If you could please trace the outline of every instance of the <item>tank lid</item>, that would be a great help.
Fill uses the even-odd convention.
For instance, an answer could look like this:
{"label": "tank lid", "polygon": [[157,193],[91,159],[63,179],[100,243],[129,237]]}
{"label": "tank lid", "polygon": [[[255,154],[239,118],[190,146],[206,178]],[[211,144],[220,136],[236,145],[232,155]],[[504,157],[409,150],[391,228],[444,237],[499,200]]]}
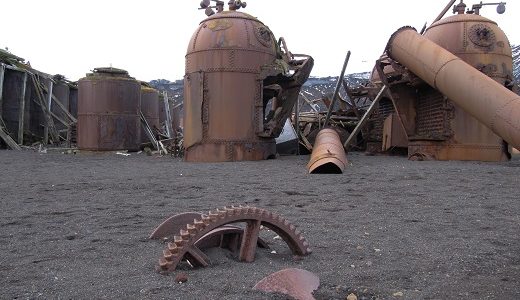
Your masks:
{"label": "tank lid", "polygon": [[102,67],[98,68],[93,68],[92,73],[88,73],[86,77],[112,77],[127,78],[131,78],[133,79],[126,70],[110,67]]}
{"label": "tank lid", "polygon": [[258,22],[263,24],[263,22],[262,22],[255,17],[250,15],[246,13],[235,11],[223,11],[223,12],[215,14],[211,16],[200,22],[200,24],[202,24],[207,21],[212,20],[218,19],[235,18],[250,20]]}
{"label": "tank lid", "polygon": [[497,23],[487,18],[480,15],[472,14],[456,14],[458,15],[453,15],[442,19],[434,23],[429,28],[441,25],[450,23],[465,22],[482,22],[491,23],[497,25]]}

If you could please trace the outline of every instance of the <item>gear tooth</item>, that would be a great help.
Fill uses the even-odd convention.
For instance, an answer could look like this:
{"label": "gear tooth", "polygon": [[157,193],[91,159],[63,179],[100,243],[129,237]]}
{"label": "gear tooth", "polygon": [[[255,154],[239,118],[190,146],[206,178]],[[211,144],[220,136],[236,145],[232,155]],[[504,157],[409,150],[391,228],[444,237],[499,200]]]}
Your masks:
{"label": "gear tooth", "polygon": [[205,226],[204,227],[210,224],[210,217],[206,215],[205,215],[203,216],[202,217],[202,222],[203,222]]}
{"label": "gear tooth", "polygon": [[235,212],[235,209],[233,208],[228,208],[224,209],[226,210],[226,215],[229,216],[233,216]]}
{"label": "gear tooth", "polygon": [[174,243],[178,246],[176,247],[181,247],[185,245],[187,242],[187,240],[185,240],[180,236],[174,236]]}
{"label": "gear tooth", "polygon": [[301,231],[299,229],[295,229],[294,232],[296,235],[300,236],[301,235]]}
{"label": "gear tooth", "polygon": [[182,239],[187,240],[190,238],[190,234],[189,231],[182,229],[180,230],[180,234],[182,238]]}
{"label": "gear tooth", "polygon": [[306,249],[307,253],[308,254],[312,253],[312,249],[309,247]]}
{"label": "gear tooth", "polygon": [[283,222],[284,226],[289,226],[290,224],[290,222],[286,219],[285,219],[280,220]]}
{"label": "gear tooth", "polygon": [[164,250],[163,251],[163,255],[164,259],[168,261],[172,261],[174,257],[172,253],[168,250],[166,249]]}
{"label": "gear tooth", "polygon": [[159,261],[159,265],[160,269],[165,270],[167,270],[173,263],[168,261],[164,258],[160,258]]}
{"label": "gear tooth", "polygon": [[294,232],[296,228],[293,224],[290,224],[289,227],[290,230]]}
{"label": "gear tooth", "polygon": [[195,225],[193,224],[188,224],[187,226],[187,230],[191,236],[195,235],[197,231],[197,229]]}
{"label": "gear tooth", "polygon": [[309,244],[305,239],[302,241],[302,245],[307,248],[308,248]]}
{"label": "gear tooth", "polygon": [[167,247],[169,252],[172,254],[178,254],[179,252],[179,248],[176,243],[168,243]]}

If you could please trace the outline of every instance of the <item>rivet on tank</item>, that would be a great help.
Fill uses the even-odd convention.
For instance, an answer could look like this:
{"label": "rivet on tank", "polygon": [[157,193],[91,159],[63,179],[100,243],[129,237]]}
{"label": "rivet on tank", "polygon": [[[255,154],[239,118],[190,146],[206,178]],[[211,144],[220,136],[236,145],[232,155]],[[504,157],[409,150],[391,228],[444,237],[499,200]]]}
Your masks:
{"label": "rivet on tank", "polygon": [[141,89],[139,81],[129,76],[127,71],[110,67],[111,68],[96,68],[84,78],[80,79],[78,85],[78,117],[77,132],[78,148],[82,150],[105,151],[123,150],[138,151],[141,141],[140,116],[139,118]]}
{"label": "rivet on tank", "polygon": [[195,162],[239,161],[244,160],[261,160],[275,157],[276,151],[275,138],[279,136],[286,120],[290,115],[299,94],[300,88],[309,76],[313,65],[313,59],[306,55],[294,55],[289,51],[283,38],[277,41],[269,28],[255,17],[238,11],[247,5],[243,1],[228,1],[229,11],[224,11],[224,1],[201,1],[201,9],[205,10],[208,18],[202,21],[192,37],[187,49],[184,97],[184,136],[185,160]]}

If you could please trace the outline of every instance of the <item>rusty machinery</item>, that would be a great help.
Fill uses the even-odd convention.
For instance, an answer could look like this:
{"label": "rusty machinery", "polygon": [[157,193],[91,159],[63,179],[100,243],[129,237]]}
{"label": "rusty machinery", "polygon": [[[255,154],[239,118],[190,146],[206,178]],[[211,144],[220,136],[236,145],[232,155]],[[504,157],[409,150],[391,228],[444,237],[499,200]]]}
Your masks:
{"label": "rusty machinery", "polygon": [[[307,241],[296,227],[279,215],[260,208],[245,206],[233,206],[211,211],[207,214],[191,213],[186,213],[173,216],[167,219],[155,229],[149,238],[156,239],[164,239],[169,241],[159,261],[158,272],[167,273],[174,271],[182,261],[187,261],[193,266],[200,266],[204,267],[209,265],[209,259],[201,250],[212,246],[218,246],[236,250],[240,261],[249,262],[254,261],[257,244],[263,247],[267,246],[259,236],[261,228],[268,228],[280,236],[287,244],[294,255],[301,256],[307,255],[312,252]],[[230,224],[245,223],[245,229]]]}
{"label": "rusty machinery", "polygon": [[186,58],[184,97],[184,134],[185,160],[193,162],[260,160],[275,157],[276,149],[275,138],[279,136],[286,120],[290,116],[302,85],[307,80],[313,66],[313,59],[309,56],[290,53],[282,37],[278,42],[268,27],[253,16],[237,11],[246,5],[240,1],[229,1],[229,11],[224,11],[224,1],[214,1],[216,5],[210,6],[211,1],[206,0],[201,2],[201,6],[209,17],[201,22],[189,43]]}
{"label": "rusty machinery", "polygon": [[[497,12],[504,13],[506,3],[480,3],[467,10],[465,3],[461,2],[453,8],[455,15],[442,19],[446,9],[422,35],[406,28],[395,33],[388,44],[387,51],[376,64],[371,79],[371,87],[377,87],[386,84],[390,91],[381,101],[368,129],[368,150],[381,152],[398,146],[407,149],[409,158],[415,159],[501,161],[510,158],[508,144],[518,148],[518,141],[520,112],[517,108],[520,102],[511,91],[513,87],[511,46],[505,34],[495,22],[479,15],[482,6],[490,4],[498,5]],[[456,1],[451,1],[448,8]]]}

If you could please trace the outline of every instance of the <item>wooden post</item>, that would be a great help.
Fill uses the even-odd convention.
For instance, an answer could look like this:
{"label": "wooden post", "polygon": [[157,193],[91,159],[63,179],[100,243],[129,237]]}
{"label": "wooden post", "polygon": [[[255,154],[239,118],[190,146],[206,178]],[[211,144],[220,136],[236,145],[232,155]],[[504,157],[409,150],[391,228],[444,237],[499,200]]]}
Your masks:
{"label": "wooden post", "polygon": [[2,117],[3,109],[3,87],[4,81],[5,67],[2,63],[0,66],[0,118]]}
{"label": "wooden post", "polygon": [[[49,112],[51,111],[52,96],[53,90],[53,81],[49,79],[49,82],[47,100],[45,104]],[[47,145],[49,140],[49,131],[51,115],[50,114],[46,114],[46,124],[44,130],[44,144]]]}
{"label": "wooden post", "polygon": [[19,120],[18,133],[18,144],[23,145],[24,129],[25,108],[25,100],[27,81],[27,74],[28,73],[24,72],[24,77],[23,82],[22,91],[19,103],[19,117],[18,122]]}

